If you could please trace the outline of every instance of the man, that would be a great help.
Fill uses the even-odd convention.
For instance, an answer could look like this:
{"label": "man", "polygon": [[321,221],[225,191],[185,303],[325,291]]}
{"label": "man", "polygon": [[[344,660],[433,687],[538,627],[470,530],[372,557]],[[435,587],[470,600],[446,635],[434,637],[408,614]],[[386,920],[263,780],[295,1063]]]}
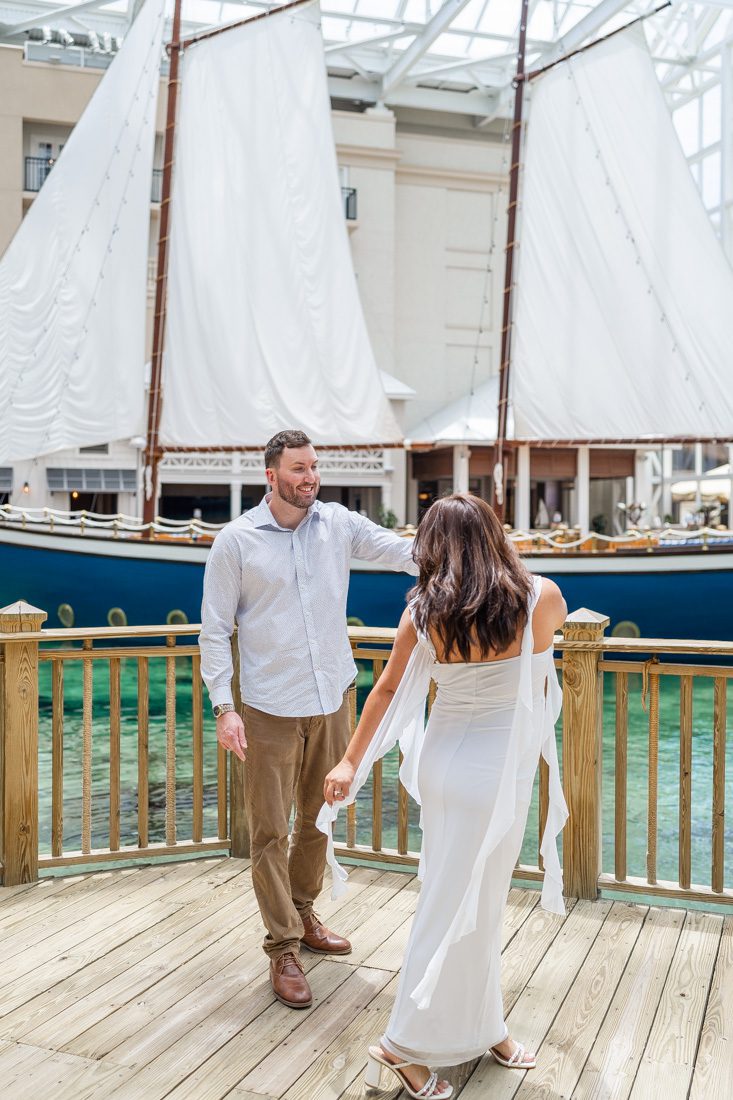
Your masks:
{"label": "man", "polygon": [[[410,543],[340,505],[317,501],[320,481],[316,451],[302,431],[281,431],[270,440],[264,453],[269,492],[259,505],[225,527],[218,535],[209,554],[205,576],[200,643],[203,675],[215,714],[219,742],[246,762],[246,797],[251,843],[253,885],[267,934],[263,946],[270,959],[270,977],[276,998],[291,1008],[307,1008],[313,998],[299,958],[300,944],[317,953],[349,954],[350,942],[325,927],[313,913],[313,903],[322,888],[326,841],[314,823],[323,801],[324,776],[340,760],[351,737],[347,691],[356,671],[345,627],[350,558],[356,557],[417,574]],[[236,713],[232,699],[231,638],[235,622],[238,628],[243,716]],[[289,818],[294,803],[296,813],[289,842]]]}

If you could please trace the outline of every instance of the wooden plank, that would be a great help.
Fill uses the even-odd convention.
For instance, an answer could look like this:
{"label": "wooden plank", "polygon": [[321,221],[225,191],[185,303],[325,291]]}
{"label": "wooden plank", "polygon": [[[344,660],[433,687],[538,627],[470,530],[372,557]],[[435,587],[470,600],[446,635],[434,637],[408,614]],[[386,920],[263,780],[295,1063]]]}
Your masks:
{"label": "wooden plank", "polygon": [[198,853],[211,852],[220,852],[229,847],[229,841],[207,838],[199,843],[180,839],[172,847],[164,843],[149,844],[146,848],[134,847],[125,847],[115,851],[104,849],[86,852],[68,852],[60,857],[39,857],[39,867],[84,866],[107,862],[116,862],[128,860],[138,860],[144,858],[153,859],[174,856],[185,858]]}
{"label": "wooden plank", "polygon": [[658,755],[659,733],[659,679],[657,675],[650,672],[649,679],[648,759],[648,809],[647,832],[647,879],[650,884],[655,884],[657,880],[657,819],[658,797]]}
{"label": "wooden plank", "polygon": [[240,1082],[244,1089],[280,1095],[294,1084],[305,1068],[334,1041],[344,1027],[350,1024],[392,978],[392,973],[360,967],[335,992],[327,1001],[319,1004],[307,1026],[298,1028],[288,1042],[288,1058],[283,1058],[280,1049],[273,1050]]}
{"label": "wooden plank", "polygon": [[194,1100],[217,1100],[234,1087],[272,1051],[287,1040],[289,1046],[291,1034],[299,1027],[312,1034],[311,1019],[319,1009],[326,1007],[335,990],[351,976],[349,966],[305,954],[303,960],[314,995],[314,1007],[296,1012],[275,1001],[269,981],[259,978],[209,1016],[134,1074],[115,1096],[115,1100],[159,1100],[170,1095],[178,1100],[188,1096]]}
{"label": "wooden plank", "polygon": [[628,740],[628,674],[624,672],[616,672],[615,747],[615,824],[614,847],[615,875],[617,881],[625,881],[627,873],[627,768],[628,754],[627,750]]}
{"label": "wooden plank", "polygon": [[147,657],[138,657],[137,664],[138,687],[137,694],[138,741],[138,797],[137,801],[138,821],[138,843],[140,848],[146,848],[149,841],[149,773],[148,753],[149,719],[149,666]]}
{"label": "wooden plank", "polygon": [[679,884],[684,889],[689,889],[691,884],[691,861],[692,771],[693,681],[690,675],[680,678],[680,779],[679,802]]}
{"label": "wooden plank", "polygon": [[51,852],[55,856],[61,856],[63,849],[63,760],[64,738],[64,667],[62,662],[54,661],[52,665],[52,834]]}
{"label": "wooden plank", "polygon": [[[166,703],[165,707],[166,725],[166,787],[165,810],[165,827],[166,845],[173,846],[176,842],[176,656],[166,656]],[[176,637],[171,635],[166,638],[166,646],[169,652],[176,645]]]}
{"label": "wooden plank", "polygon": [[712,839],[712,869],[711,882],[713,891],[722,892],[724,888],[725,862],[725,768],[726,742],[727,688],[726,679],[716,678],[714,682],[713,751]]}
{"label": "wooden plank", "polygon": [[605,1019],[573,1092],[573,1100],[626,1100],[632,1087],[684,922],[685,914],[681,910],[656,908],[649,911],[620,982],[615,992]]}
{"label": "wooden plank", "polygon": [[196,654],[192,660],[192,755],[193,777],[192,834],[193,842],[200,842],[203,837],[203,772],[204,768],[203,747],[203,704],[200,654]]}
{"label": "wooden plank", "polygon": [[42,941],[17,945],[17,952],[5,962],[1,980],[0,1013],[4,1015],[56,982],[60,981],[90,961],[178,911],[181,903],[166,897],[183,875],[174,863],[170,868],[152,868],[152,876],[142,876],[142,885],[133,891],[127,883],[123,893],[111,893],[93,913],[87,912],[63,929],[50,932]]}
{"label": "wooden plank", "polygon": [[647,912],[645,907],[616,903],[603,924],[543,1043],[537,1069],[526,1077],[518,1094],[521,1100],[537,1100],[550,1096],[575,1096],[575,1088],[582,1068],[603,1022],[630,955],[636,943]]}
{"label": "wooden plank", "polygon": [[109,788],[110,792],[109,811],[109,849],[113,851],[120,849],[120,798],[121,740],[120,736],[121,726],[121,665],[119,659],[114,658],[109,661],[110,723],[109,768]]}
{"label": "wooden plank", "polygon": [[721,942],[714,972],[699,1045],[696,1055],[690,1100],[729,1100],[733,1078],[733,919],[727,917],[723,926]]}
{"label": "wooden plank", "polygon": [[722,894],[714,893],[711,888],[698,885],[692,887],[688,890],[683,890],[678,883],[664,880],[657,881],[652,887],[642,877],[628,876],[625,882],[617,883],[612,875],[602,875],[599,879],[599,886],[625,894],[669,898],[681,905],[688,901],[711,903],[723,906],[733,905],[733,890],[728,889]]}
{"label": "wooden plank", "polygon": [[[67,663],[87,659],[93,661],[102,660],[106,661],[112,658],[127,659],[134,659],[142,657],[157,658],[166,651],[160,646],[135,646],[115,647],[111,646],[84,654],[78,650],[63,649],[57,650],[50,649],[41,651],[39,657],[40,661],[61,661]],[[197,645],[176,645],[176,656],[194,656],[200,652]],[[169,631],[166,626],[165,632]],[[45,630],[43,636],[45,638]]]}
{"label": "wooden plank", "polygon": [[694,1061],[722,931],[722,917],[710,914],[689,911],[678,942],[657,1012],[630,1096],[632,1100],[675,1100],[688,1097]]}
{"label": "wooden plank", "polygon": [[101,987],[113,988],[109,984],[145,959],[150,969],[164,966],[169,953],[174,951],[177,962],[186,958],[187,939],[179,940],[180,936],[186,936],[212,912],[217,911],[230,900],[232,893],[240,898],[244,910],[251,878],[230,860],[202,860],[187,866],[188,874],[178,874],[172,882],[172,888],[168,897],[179,905],[178,911],[166,920],[163,927],[157,926],[121,943],[106,955],[73,970],[54,985],[43,989],[35,998],[31,992],[21,1005],[6,1014],[0,1024],[3,1033],[16,1038],[24,1038],[38,1029],[43,1040],[47,1033],[42,1029],[66,1010],[76,1011],[78,1005]]}
{"label": "wooden plank", "polygon": [[361,1098],[365,1091],[362,1075],[366,1065],[368,1045],[376,1042],[387,1026],[397,989],[398,976],[394,976],[373,998],[365,1008],[321,1053],[290,1086],[282,1100],[331,1100],[342,1095],[351,1084],[360,1091],[356,1094]]}
{"label": "wooden plank", "polygon": [[[505,1012],[510,1035],[524,1043],[528,1049],[537,1051],[552,1024],[558,1009],[571,989],[576,976],[593,945],[611,908],[607,901],[579,901],[567,918],[531,975],[513,1007],[508,1013],[505,993]],[[485,1100],[488,1094],[492,1100],[510,1100],[520,1087],[526,1074],[518,1071],[508,1072],[488,1055],[481,1060],[461,1093],[462,1100]],[[510,948],[521,939],[517,935]]]}

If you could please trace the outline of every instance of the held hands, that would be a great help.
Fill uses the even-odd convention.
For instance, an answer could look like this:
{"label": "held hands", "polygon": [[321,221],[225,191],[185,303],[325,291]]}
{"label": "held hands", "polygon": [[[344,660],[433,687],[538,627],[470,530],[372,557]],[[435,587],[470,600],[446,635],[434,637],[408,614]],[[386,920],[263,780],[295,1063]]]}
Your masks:
{"label": "held hands", "polygon": [[328,773],[324,782],[324,799],[330,805],[337,801],[343,801],[348,796],[355,773],[355,767],[343,760]]}
{"label": "held hands", "polygon": [[216,721],[216,733],[219,743],[226,749],[232,752],[243,761],[245,760],[245,752],[247,745],[243,720],[235,710],[222,714]]}

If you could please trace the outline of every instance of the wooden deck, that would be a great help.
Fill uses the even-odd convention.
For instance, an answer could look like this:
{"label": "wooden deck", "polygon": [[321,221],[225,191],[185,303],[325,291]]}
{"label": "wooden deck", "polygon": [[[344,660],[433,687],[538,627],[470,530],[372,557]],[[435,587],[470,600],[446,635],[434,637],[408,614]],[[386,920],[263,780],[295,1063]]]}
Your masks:
{"label": "wooden deck", "polygon": [[[308,1012],[288,1010],[272,998],[261,948],[261,927],[246,861],[210,859],[49,880],[0,892],[0,1085],[4,1100],[85,1098],[231,1100],[354,1100],[362,1095],[366,1045],[377,1038],[387,1019],[418,890],[411,874],[353,869],[349,895],[335,904],[324,898],[318,912],[353,939],[354,954],[339,960],[303,954],[316,1001]],[[564,922],[539,910],[537,892],[513,890],[510,897],[504,934],[504,1000],[512,1033],[539,1051],[538,1068],[529,1074],[506,1071],[488,1059],[447,1072],[462,1100],[563,1098],[728,1100],[733,1090],[733,917],[609,902],[576,902]],[[381,1094],[393,1100],[399,1089]]]}

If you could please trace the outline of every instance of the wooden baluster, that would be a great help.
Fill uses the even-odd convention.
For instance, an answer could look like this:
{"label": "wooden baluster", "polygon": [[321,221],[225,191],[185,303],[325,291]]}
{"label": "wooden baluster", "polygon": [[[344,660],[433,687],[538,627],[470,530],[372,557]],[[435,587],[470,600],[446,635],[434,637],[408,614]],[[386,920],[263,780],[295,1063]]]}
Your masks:
{"label": "wooden baluster", "polygon": [[[409,837],[409,810],[408,793],[406,789],[398,779],[398,808],[397,831],[397,850],[399,854],[403,855],[407,854]],[[399,757],[399,764],[401,768],[403,760],[403,755],[400,750]]]}
{"label": "wooden baluster", "polygon": [[724,846],[725,834],[725,763],[726,741],[727,684],[725,677],[716,677],[714,684],[713,798],[712,839],[712,890],[719,893],[724,890],[725,850]]}
{"label": "wooden baluster", "polygon": [[587,899],[597,898],[602,851],[602,804],[601,800],[603,675],[599,667],[600,651],[591,647],[601,640],[609,618],[584,608],[569,615],[563,627],[564,641],[574,643],[592,643],[590,648],[563,649],[563,776],[569,815],[563,840],[564,876],[566,892],[570,896]]}
{"label": "wooden baluster", "polygon": [[[381,852],[382,846],[382,812],[383,790],[383,761],[380,759],[375,762],[372,771],[372,850]],[[382,674],[385,662],[376,658],[373,663],[373,686],[376,686]]]}
{"label": "wooden baluster", "polygon": [[627,876],[627,765],[628,743],[628,674],[624,672],[616,672],[615,750],[615,834],[614,845],[615,877],[617,881],[625,881]]}
{"label": "wooden baluster", "polygon": [[[231,843],[230,854],[237,858],[250,858],[250,838],[246,807],[246,762],[241,761],[234,753],[229,753],[230,778],[229,789],[230,811],[230,823],[229,834]],[[234,705],[238,713],[242,714],[243,710],[242,704],[239,667],[239,653],[238,634],[236,629],[231,640],[231,646],[233,670],[232,685],[232,696]]]}
{"label": "wooden baluster", "polygon": [[111,658],[109,663],[110,685],[110,725],[109,770],[110,797],[109,806],[109,847],[111,851],[118,851],[120,847],[120,765],[121,679],[120,673],[121,665],[119,658]]}
{"label": "wooden baluster", "polygon": [[[356,846],[357,817],[356,812],[356,801],[347,807],[347,836],[346,841],[347,847],[352,848]],[[349,705],[350,725],[351,735],[355,730],[356,726],[357,706],[357,694],[355,686],[349,690]]]}
{"label": "wooden baluster", "polygon": [[36,881],[38,877],[38,642],[24,639],[22,635],[39,631],[47,617],[46,613],[21,600],[0,610],[0,633],[18,635],[18,640],[2,643],[3,659],[0,663],[0,857],[3,867],[3,886],[11,886]]}
{"label": "wooden baluster", "polygon": [[227,750],[217,741],[217,811],[218,839],[224,840],[228,839],[227,806]]}
{"label": "wooden baluster", "polygon": [[679,802],[679,884],[684,889],[689,889],[691,882],[691,828],[692,808],[691,804],[692,792],[691,788],[692,778],[692,729],[693,707],[693,680],[691,674],[680,677],[680,779]]}
{"label": "wooden baluster", "polygon": [[193,777],[192,839],[195,843],[203,840],[203,708],[202,685],[200,667],[201,663],[200,654],[192,656],[192,736],[193,740],[192,751]]}
{"label": "wooden baluster", "polygon": [[[83,668],[82,733],[82,803],[81,852],[88,855],[91,851],[91,812],[92,790],[92,740],[93,718],[93,660],[85,657],[82,662]],[[82,649],[90,652],[93,644],[91,638],[82,642]]]}
{"label": "wooden baluster", "polygon": [[64,661],[55,659],[52,663],[52,855],[57,858],[63,854],[63,763],[64,741]]}
{"label": "wooden baluster", "polygon": [[541,845],[549,808],[549,768],[545,760],[541,756],[539,764],[539,784],[538,807],[538,867],[540,871],[544,870],[544,863],[540,850]]}
{"label": "wooden baluster", "polygon": [[652,664],[649,673],[649,707],[648,774],[648,818],[647,841],[647,878],[649,883],[653,885],[657,883],[657,817],[658,795],[658,756],[659,734],[659,676]]}
{"label": "wooden baluster", "polygon": [[149,843],[149,672],[148,657],[140,656],[137,662],[138,687],[137,694],[138,756],[138,807],[138,844],[140,848],[147,848]]}
{"label": "wooden baluster", "polygon": [[[166,845],[175,847],[176,841],[176,657],[172,654],[166,657],[166,808],[165,812],[166,828]],[[174,648],[176,643],[176,636],[167,636],[166,647],[170,650]]]}

